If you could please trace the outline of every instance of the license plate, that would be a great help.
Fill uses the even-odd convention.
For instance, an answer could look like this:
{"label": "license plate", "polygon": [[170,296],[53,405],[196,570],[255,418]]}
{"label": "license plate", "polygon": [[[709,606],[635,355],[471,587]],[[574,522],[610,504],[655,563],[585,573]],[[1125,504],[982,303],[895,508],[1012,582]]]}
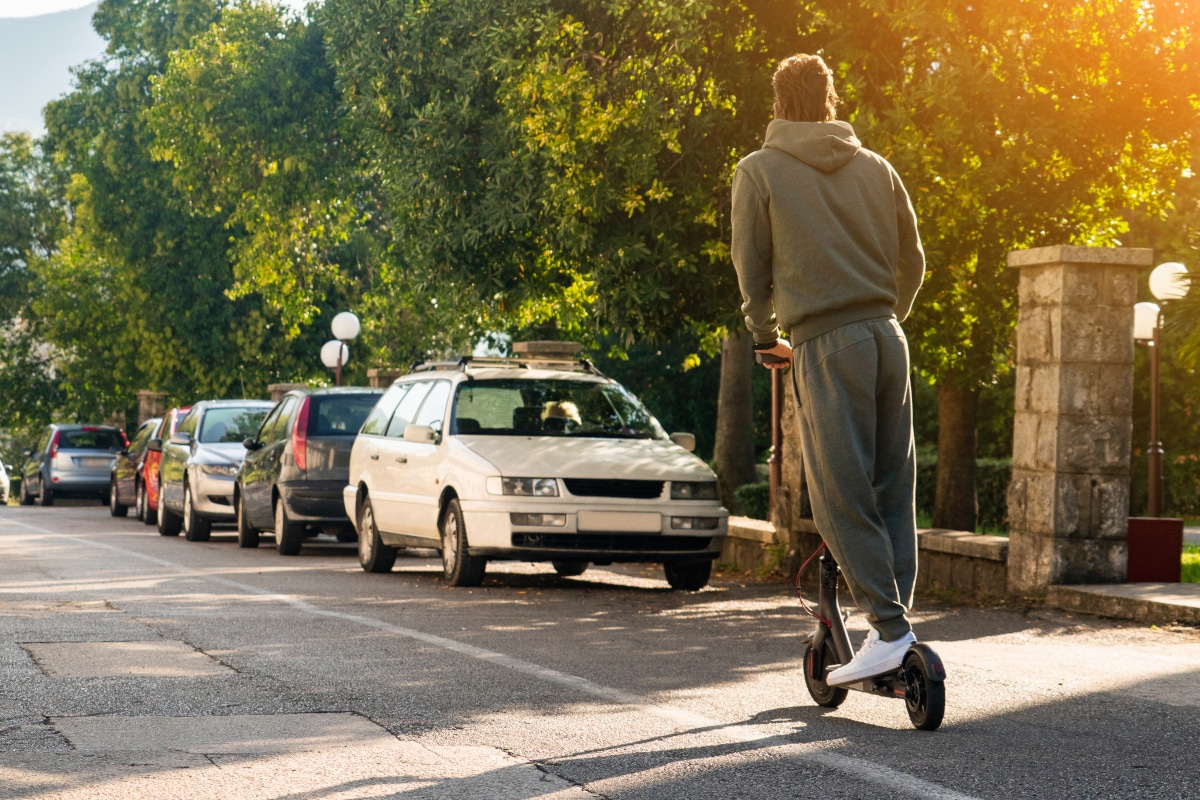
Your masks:
{"label": "license plate", "polygon": [[83,468],[109,468],[112,464],[112,459],[106,458],[80,458],[75,460],[79,466]]}
{"label": "license plate", "polygon": [[577,528],[581,531],[601,531],[655,533],[662,532],[662,514],[655,512],[626,512],[585,510],[578,513]]}

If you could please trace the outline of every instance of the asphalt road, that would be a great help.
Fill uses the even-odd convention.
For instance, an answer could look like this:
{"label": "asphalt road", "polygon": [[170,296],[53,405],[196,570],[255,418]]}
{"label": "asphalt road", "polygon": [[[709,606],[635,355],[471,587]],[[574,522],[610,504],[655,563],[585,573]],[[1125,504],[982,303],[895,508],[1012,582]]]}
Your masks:
{"label": "asphalt road", "polygon": [[[811,627],[786,587],[719,578],[702,593],[671,592],[657,567],[593,568],[578,579],[557,579],[547,565],[494,564],[480,589],[448,589],[429,553],[400,558],[392,575],[362,573],[350,544],[308,543],[299,557],[282,558],[269,546],[241,551],[229,530],[207,543],[188,543],[91,505],[0,509],[0,797],[9,798],[495,798],[965,798],[1194,798],[1200,790],[1200,633],[1190,629],[1150,629],[1038,610],[953,608],[922,600],[916,619],[918,637],[934,644],[948,668],[946,721],[935,734],[912,730],[902,702],[852,693],[840,710],[822,711],[809,700],[800,675],[801,637]],[[866,629],[851,619],[856,642]]]}

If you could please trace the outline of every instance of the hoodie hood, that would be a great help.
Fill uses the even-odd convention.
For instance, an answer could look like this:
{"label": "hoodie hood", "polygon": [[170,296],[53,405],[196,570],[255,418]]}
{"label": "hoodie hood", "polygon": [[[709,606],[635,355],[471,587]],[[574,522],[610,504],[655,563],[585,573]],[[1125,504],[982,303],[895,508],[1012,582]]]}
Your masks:
{"label": "hoodie hood", "polygon": [[856,137],[850,124],[842,121],[822,122],[798,122],[776,119],[769,123],[763,148],[780,150],[814,168],[826,173],[834,172],[850,161],[861,148],[861,143]]}

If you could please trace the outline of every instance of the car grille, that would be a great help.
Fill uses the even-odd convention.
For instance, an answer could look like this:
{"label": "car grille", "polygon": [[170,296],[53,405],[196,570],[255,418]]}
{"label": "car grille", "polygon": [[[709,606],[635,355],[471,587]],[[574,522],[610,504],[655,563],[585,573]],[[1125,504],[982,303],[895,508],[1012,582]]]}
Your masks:
{"label": "car grille", "polygon": [[539,548],[543,549],[612,552],[689,552],[706,550],[712,542],[712,537],[644,535],[593,533],[567,534],[513,533],[512,545],[516,547]]}
{"label": "car grille", "polygon": [[564,479],[564,483],[571,494],[576,496],[645,499],[656,499],[662,496],[664,482],[647,480],[593,479]]}

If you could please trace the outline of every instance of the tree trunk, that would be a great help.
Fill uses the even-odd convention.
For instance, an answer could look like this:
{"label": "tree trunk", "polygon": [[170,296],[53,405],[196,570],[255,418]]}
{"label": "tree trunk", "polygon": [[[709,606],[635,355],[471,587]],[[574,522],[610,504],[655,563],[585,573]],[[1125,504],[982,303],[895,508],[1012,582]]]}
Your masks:
{"label": "tree trunk", "polygon": [[720,381],[714,455],[715,469],[718,476],[722,501],[730,511],[736,513],[740,511],[734,492],[738,487],[755,481],[755,463],[751,374],[755,367],[752,337],[747,331],[728,334],[722,345]]}
{"label": "tree trunk", "polygon": [[979,394],[977,389],[963,389],[951,378],[937,383],[938,413],[938,456],[935,500],[932,523],[933,527],[975,532],[977,511],[976,474],[977,415]]}

